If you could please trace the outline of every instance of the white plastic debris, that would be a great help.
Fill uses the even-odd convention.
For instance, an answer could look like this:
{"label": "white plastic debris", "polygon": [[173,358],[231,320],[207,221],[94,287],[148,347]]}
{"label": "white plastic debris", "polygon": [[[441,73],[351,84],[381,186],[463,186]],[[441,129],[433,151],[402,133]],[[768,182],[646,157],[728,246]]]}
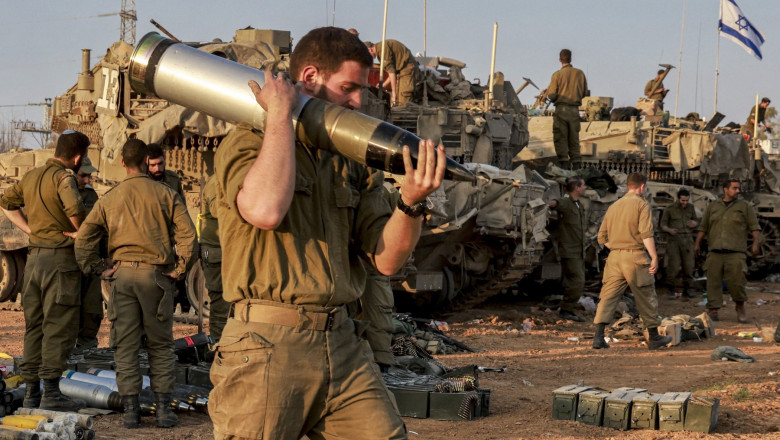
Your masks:
{"label": "white plastic debris", "polygon": [[592,297],[586,296],[581,296],[579,300],[578,299],[578,304],[585,310],[591,312],[595,312],[597,308],[595,303]]}

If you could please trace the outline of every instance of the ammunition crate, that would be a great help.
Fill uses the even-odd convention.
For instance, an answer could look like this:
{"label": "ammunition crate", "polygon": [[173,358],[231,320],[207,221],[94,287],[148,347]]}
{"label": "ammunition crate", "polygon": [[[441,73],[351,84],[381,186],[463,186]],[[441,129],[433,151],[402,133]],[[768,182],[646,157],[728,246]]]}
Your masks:
{"label": "ammunition crate", "polygon": [[388,388],[394,395],[400,415],[403,417],[424,418],[428,418],[429,398],[430,392],[426,390],[389,387]]}
{"label": "ammunition crate", "polygon": [[480,412],[479,417],[485,417],[489,416],[490,412],[490,396],[491,392],[490,389],[483,388],[479,388],[478,392],[480,396]]}
{"label": "ammunition crate", "polygon": [[658,402],[663,395],[658,394],[643,393],[634,397],[632,401],[631,414],[631,429],[658,429]]}
{"label": "ammunition crate", "polygon": [[174,370],[174,382],[180,384],[187,384],[188,375],[188,371],[189,365],[177,363],[176,362]]}
{"label": "ammunition crate", "polygon": [[212,389],[213,385],[210,379],[210,364],[206,363],[200,363],[200,364],[187,367],[187,384],[203,387],[208,389]]}
{"label": "ammunition crate", "polygon": [[596,426],[601,426],[602,424],[604,412],[604,398],[610,394],[604,390],[598,389],[594,389],[592,390],[584,391],[579,394],[579,400],[577,406],[576,417],[576,421]]}
{"label": "ammunition crate", "polygon": [[626,430],[630,429],[630,418],[632,402],[633,398],[648,390],[626,387],[621,387],[613,390],[609,395],[605,397],[603,422],[603,426],[621,430]]}
{"label": "ammunition crate", "polygon": [[559,388],[553,391],[553,419],[558,420],[576,420],[578,402],[580,393],[593,389],[593,387],[573,385],[567,385]]}
{"label": "ammunition crate", "polygon": [[480,416],[480,397],[477,392],[471,391],[469,392],[443,393],[431,392],[429,396],[429,417],[436,420],[447,420],[451,421],[466,420],[472,420]]}
{"label": "ammunition crate", "polygon": [[684,429],[684,423],[686,415],[686,406],[692,394],[688,392],[682,393],[667,393],[661,396],[658,402],[659,425],[659,429],[665,431],[679,431]]}
{"label": "ammunition crate", "polygon": [[715,398],[709,398],[698,396],[692,396],[688,402],[684,425],[684,430],[708,433],[712,432],[716,428],[719,410],[719,399]]}

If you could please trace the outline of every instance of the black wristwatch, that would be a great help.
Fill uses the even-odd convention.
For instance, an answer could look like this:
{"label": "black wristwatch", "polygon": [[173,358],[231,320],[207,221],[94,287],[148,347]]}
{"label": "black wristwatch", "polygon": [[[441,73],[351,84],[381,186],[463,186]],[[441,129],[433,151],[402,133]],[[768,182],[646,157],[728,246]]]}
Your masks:
{"label": "black wristwatch", "polygon": [[425,201],[416,203],[410,206],[404,203],[401,197],[398,197],[397,208],[410,217],[417,218],[421,216],[425,213],[426,209],[426,205]]}

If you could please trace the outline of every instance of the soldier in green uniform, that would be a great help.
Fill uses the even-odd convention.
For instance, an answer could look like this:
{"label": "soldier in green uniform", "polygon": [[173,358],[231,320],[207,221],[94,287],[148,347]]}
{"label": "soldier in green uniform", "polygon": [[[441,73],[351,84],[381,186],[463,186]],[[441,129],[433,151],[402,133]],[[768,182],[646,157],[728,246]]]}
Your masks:
{"label": "soldier in green uniform", "polygon": [[[174,281],[181,278],[196,258],[196,232],[183,201],[173,190],[148,178],[146,169],[148,157],[147,147],[141,140],[129,139],[122,148],[122,163],[127,172],[127,177],[98,201],[79,231],[75,246],[78,263],[84,272],[111,279],[111,297],[108,309],[108,318],[111,323],[111,344],[115,351],[118,390],[122,397],[125,411],[124,424],[126,428],[137,428],[140,424],[140,411],[138,397],[142,383],[138,358],[142,334],[146,334],[146,344],[150,367],[151,386],[157,401],[157,427],[172,427],[178,423],[178,417],[170,410],[171,396],[174,384],[174,348],[172,328],[172,309]],[[100,242],[106,235],[108,239],[108,253],[114,263],[114,268],[106,270],[99,251]],[[176,245],[176,256],[172,244]]]}
{"label": "soldier in green uniform", "polygon": [[200,246],[200,260],[205,279],[205,286],[208,291],[210,304],[209,315],[209,331],[215,342],[219,341],[229,313],[230,304],[225,301],[222,294],[222,278],[221,274],[222,260],[222,250],[219,239],[217,208],[217,181],[213,173],[208,179],[204,187],[201,209],[199,242]]}
{"label": "soldier in green uniform", "polygon": [[559,60],[563,67],[553,74],[547,90],[547,96],[555,106],[553,125],[553,137],[558,163],[561,168],[568,169],[571,165],[578,169],[581,165],[581,157],[579,140],[580,122],[579,108],[582,98],[589,95],[586,78],[583,72],[571,65],[571,50],[562,48],[559,55]]}
{"label": "soldier in green uniform", "polygon": [[661,229],[667,233],[666,262],[666,282],[669,287],[669,299],[675,299],[681,297],[691,298],[696,297],[689,290],[693,275],[695,261],[694,248],[694,232],[699,223],[694,207],[690,203],[690,192],[682,187],[677,193],[678,201],[665,209],[660,222]]}
{"label": "soldier in green uniform", "polygon": [[[660,109],[663,109],[663,100],[669,91],[669,90],[664,88],[664,85],[661,79],[665,71],[666,70],[662,69],[657,71],[657,76],[646,83],[644,90],[644,94],[647,98],[657,100],[659,105]],[[657,80],[658,84],[654,89],[653,86]]]}
{"label": "soldier in green uniform", "polygon": [[745,304],[747,297],[745,290],[747,266],[746,257],[748,233],[752,234],[753,241],[751,250],[754,257],[759,255],[759,224],[752,204],[738,197],[740,193],[740,182],[734,178],[724,182],[723,189],[724,193],[723,198],[709,204],[702,218],[695,244],[695,253],[700,253],[702,239],[707,237],[708,251],[704,267],[707,277],[707,307],[710,317],[715,321],[719,320],[718,311],[723,305],[723,293],[722,284],[724,280],[728,291],[734,301],[739,323],[747,323]]}
{"label": "soldier in green uniform", "polygon": [[611,250],[604,270],[602,290],[594,321],[596,332],[592,346],[596,349],[610,348],[604,338],[605,326],[611,322],[616,308],[627,287],[631,289],[642,320],[649,333],[648,348],[652,350],[663,347],[672,341],[671,337],[659,335],[657,327],[661,324],[658,315],[657,298],[654,285],[654,276],[658,268],[658,261],[653,234],[652,216],[649,204],[643,197],[646,187],[647,177],[640,173],[633,173],[628,176],[627,182],[628,192],[616,202],[608,208],[598,232],[598,242]]}
{"label": "soldier in green uniform", "polygon": [[549,202],[549,206],[557,211],[559,217],[558,226],[556,230],[558,245],[558,255],[561,261],[563,280],[564,298],[560,305],[559,315],[563,318],[583,323],[584,319],[575,313],[577,303],[582,294],[585,280],[584,263],[584,258],[587,224],[587,214],[584,207],[579,199],[583,196],[587,187],[583,178],[578,175],[567,179],[565,188],[569,196]]}
{"label": "soldier in green uniform", "polygon": [[[67,129],[58,139],[53,158],[46,161],[45,165],[31,170],[24,175],[20,181],[7,189],[0,200],[0,205],[7,218],[30,237],[22,291],[22,302],[25,320],[24,357],[20,369],[27,386],[23,407],[68,411],[77,411],[80,405],[59,392],[60,375],[66,367],[66,361],[74,346],[78,332],[81,276],[74,254],[74,238],[86,211],[78,192],[75,171],[79,169],[90,143],[87,135]],[[40,388],[40,379],[45,383],[42,397]]]}
{"label": "soldier in green uniform", "polygon": [[[154,180],[163,183],[175,191],[182,199],[186,203],[186,199],[180,177],[174,172],[166,169],[166,163],[164,151],[160,145],[155,143],[148,144],[149,158],[148,174]],[[174,309],[178,303],[183,314],[189,313],[191,305],[187,295],[186,279],[187,273],[182,278],[175,283],[176,292],[173,305]]]}
{"label": "soldier in green uniform", "polygon": [[[81,283],[81,310],[79,322],[79,332],[73,353],[77,354],[91,348],[98,347],[97,337],[103,317],[103,304],[101,284],[99,277],[83,273]],[[91,185],[92,174],[98,171],[92,164],[89,158],[85,157],[77,174],[78,189],[88,216],[98,199],[98,195]],[[107,256],[105,249],[101,249],[101,256]]]}
{"label": "soldier in green uniform", "polygon": [[[268,70],[262,90],[253,82],[249,82],[258,102],[268,112],[264,132],[240,124],[222,141],[215,157],[221,242],[236,244],[223,250],[223,283],[225,300],[235,303],[217,348],[210,375],[214,386],[209,398],[209,414],[213,422],[215,438],[296,439],[306,435],[310,438],[406,438],[405,426],[393,405],[367,342],[358,333],[344,306],[357,300],[366,288],[364,258],[385,276],[397,272],[415,247],[421,230],[425,198],[442,184],[446,159],[442,145],[435,149],[432,141],[420,142],[417,170],[413,168],[408,148],[404,148],[405,175],[397,208],[389,209],[383,190],[382,173],[371,173],[364,165],[296,141],[290,114],[298,102],[298,91],[282,73],[274,78]],[[359,108],[372,60],[365,45],[344,29],[329,27],[312,30],[299,41],[290,58],[290,71],[302,93],[353,109]]]}
{"label": "soldier in green uniform", "polygon": [[[385,89],[389,88],[391,92],[391,105],[397,105],[402,106],[416,98],[416,87],[422,80],[422,74],[416,60],[409,49],[402,43],[396,40],[389,39],[384,41],[384,68],[387,73],[387,77],[384,81],[383,86]],[[367,41],[365,43],[372,57],[377,58],[383,56],[381,41],[379,45]]]}

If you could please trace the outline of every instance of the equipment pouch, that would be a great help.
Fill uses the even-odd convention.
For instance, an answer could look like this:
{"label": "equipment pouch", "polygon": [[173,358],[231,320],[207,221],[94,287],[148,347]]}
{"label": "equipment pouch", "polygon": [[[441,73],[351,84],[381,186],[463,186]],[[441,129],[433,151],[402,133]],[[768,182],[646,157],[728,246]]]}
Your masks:
{"label": "equipment pouch", "polygon": [[56,303],[65,306],[79,306],[81,303],[81,272],[75,260],[71,261],[61,262],[57,265],[57,274],[55,279],[56,297]]}

